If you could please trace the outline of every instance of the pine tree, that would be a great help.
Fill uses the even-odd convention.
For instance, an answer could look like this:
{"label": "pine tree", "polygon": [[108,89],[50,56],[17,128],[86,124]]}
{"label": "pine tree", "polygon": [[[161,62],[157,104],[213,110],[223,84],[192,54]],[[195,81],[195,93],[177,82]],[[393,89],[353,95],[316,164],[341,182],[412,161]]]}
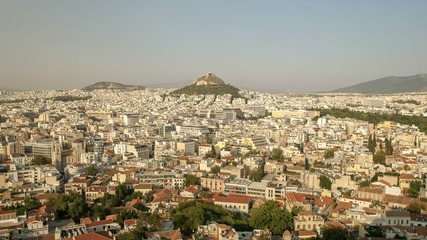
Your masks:
{"label": "pine tree", "polygon": [[386,149],[386,154],[388,155],[392,155],[394,150],[393,149],[391,141],[392,140],[387,138],[386,141],[386,147],[385,151]]}
{"label": "pine tree", "polygon": [[375,153],[376,143],[375,137],[372,137],[372,135],[370,135],[368,141],[368,147],[369,151],[373,153],[373,154]]}

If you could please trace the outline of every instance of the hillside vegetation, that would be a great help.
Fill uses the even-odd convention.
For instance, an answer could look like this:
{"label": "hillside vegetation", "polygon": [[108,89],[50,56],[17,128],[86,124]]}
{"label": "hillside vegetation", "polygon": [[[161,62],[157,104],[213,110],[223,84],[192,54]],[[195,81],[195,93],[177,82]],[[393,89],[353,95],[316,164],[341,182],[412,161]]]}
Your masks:
{"label": "hillside vegetation", "polygon": [[172,95],[178,95],[182,94],[193,95],[207,95],[211,94],[216,95],[220,95],[231,94],[234,98],[240,97],[239,93],[239,89],[230,85],[226,84],[221,84],[223,85],[190,85],[180,89],[171,92]]}
{"label": "hillside vegetation", "polygon": [[391,121],[407,125],[414,125],[418,127],[423,132],[427,133],[427,118],[422,116],[406,116],[398,114],[389,114],[367,113],[355,111],[352,111],[348,109],[317,109],[317,111],[320,111],[320,115],[323,116],[330,115],[339,118],[352,118],[360,120],[367,121],[376,125],[377,124],[384,121]]}

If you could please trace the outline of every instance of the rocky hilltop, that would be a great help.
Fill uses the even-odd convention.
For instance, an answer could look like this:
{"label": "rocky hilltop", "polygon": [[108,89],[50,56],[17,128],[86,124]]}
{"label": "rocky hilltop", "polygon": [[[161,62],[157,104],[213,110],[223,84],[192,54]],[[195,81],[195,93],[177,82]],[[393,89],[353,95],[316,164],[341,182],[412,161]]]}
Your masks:
{"label": "rocky hilltop", "polygon": [[239,93],[239,89],[226,83],[216,75],[211,73],[208,73],[203,76],[198,78],[189,85],[171,92],[172,95],[179,95],[183,94],[192,95],[211,95],[209,94],[217,95],[221,95],[230,94],[234,97],[240,97]]}

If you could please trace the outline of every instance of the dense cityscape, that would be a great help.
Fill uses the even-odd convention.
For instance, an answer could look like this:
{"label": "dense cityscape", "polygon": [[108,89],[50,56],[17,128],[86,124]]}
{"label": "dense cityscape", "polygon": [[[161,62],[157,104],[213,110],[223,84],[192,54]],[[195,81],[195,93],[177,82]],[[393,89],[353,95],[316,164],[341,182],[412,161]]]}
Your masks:
{"label": "dense cityscape", "polygon": [[427,240],[427,0],[296,1],[292,0],[201,0],[80,0],[56,1],[0,0],[0,240],[390,240]]}
{"label": "dense cityscape", "polygon": [[[175,94],[169,89],[124,90],[120,89],[91,89],[62,91],[51,90],[16,92],[1,92],[0,114],[1,118],[0,179],[0,235],[6,239],[216,239],[220,240],[281,239],[375,239],[390,238],[423,239],[427,236],[427,194],[425,176],[427,172],[427,139],[425,124],[427,95],[420,93],[373,95],[340,93],[296,94],[269,94],[240,89],[239,96],[210,94],[202,95]],[[206,87],[217,84],[211,81],[214,74],[208,73],[191,84]]]}

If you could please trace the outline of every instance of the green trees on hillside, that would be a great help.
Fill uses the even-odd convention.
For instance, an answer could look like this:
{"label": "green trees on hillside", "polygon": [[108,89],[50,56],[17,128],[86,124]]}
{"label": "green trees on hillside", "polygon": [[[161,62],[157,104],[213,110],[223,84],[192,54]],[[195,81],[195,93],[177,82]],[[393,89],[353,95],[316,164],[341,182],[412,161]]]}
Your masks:
{"label": "green trees on hillside", "polygon": [[332,183],[330,179],[327,177],[323,175],[321,176],[320,177],[320,186],[321,188],[331,190]]}
{"label": "green trees on hillside", "polygon": [[293,230],[293,221],[292,214],[286,211],[279,206],[276,202],[272,201],[267,201],[265,204],[258,208],[254,208],[250,210],[249,224],[251,228],[258,229],[263,229],[267,228],[274,234],[282,234],[286,230]]}
{"label": "green trees on hillside", "polygon": [[387,138],[385,140],[385,149],[386,155],[392,155],[394,151],[392,144],[392,143],[391,139]]}
{"label": "green trees on hillside", "polygon": [[423,183],[420,181],[411,181],[410,184],[410,188],[408,192],[408,196],[413,198],[417,198],[419,197],[419,193]]}
{"label": "green trees on hillside", "polygon": [[373,154],[375,154],[376,150],[376,138],[375,133],[372,137],[372,135],[369,136],[368,143],[368,147],[369,151]]}
{"label": "green trees on hillside", "polygon": [[380,151],[380,152],[375,153],[373,157],[373,159],[374,163],[379,164],[386,165],[386,153],[384,151]]}
{"label": "green trees on hillside", "polygon": [[189,173],[186,177],[185,181],[184,182],[185,187],[188,187],[192,185],[198,185],[199,183],[200,182],[198,177],[194,175],[190,174]]}
{"label": "green trees on hillside", "polygon": [[260,182],[261,180],[264,176],[264,170],[261,168],[256,168],[252,169],[249,175],[249,179],[257,182]]}
{"label": "green trees on hillside", "polygon": [[208,224],[213,221],[229,225],[236,229],[237,231],[241,231],[252,230],[249,226],[248,219],[245,215],[238,212],[234,212],[227,210],[220,206],[216,205],[209,204],[205,204],[193,201],[186,202],[180,203],[178,207],[172,209],[171,214],[172,220],[174,224],[175,228],[178,228],[186,234],[190,234],[197,229],[198,226]]}
{"label": "green trees on hillside", "polygon": [[347,230],[338,227],[330,226],[326,226],[321,229],[322,239],[327,240],[343,240],[348,238],[348,234]]}
{"label": "green trees on hillside", "polygon": [[223,95],[228,94],[232,95],[233,98],[240,98],[239,89],[228,84],[219,84],[217,85],[190,85],[180,89],[174,91],[169,94],[174,95],[178,95],[182,94],[193,95],[211,95],[209,94],[218,95]]}
{"label": "green trees on hillside", "polygon": [[218,174],[220,172],[221,168],[220,166],[216,165],[211,168],[211,173],[214,174]]}
{"label": "green trees on hillside", "polygon": [[41,165],[50,164],[52,163],[51,159],[43,156],[37,155],[37,157],[36,155],[32,161],[31,160],[31,165]]}
{"label": "green trees on hillside", "polygon": [[98,173],[98,169],[94,166],[92,165],[88,167],[84,170],[85,175],[86,174],[87,175],[94,176]]}
{"label": "green trees on hillside", "polygon": [[327,149],[324,154],[324,158],[327,159],[335,158],[334,157],[334,149]]}
{"label": "green trees on hillside", "polygon": [[391,121],[407,125],[414,125],[418,127],[423,132],[427,133],[427,118],[422,116],[406,116],[398,114],[384,114],[365,112],[352,111],[348,109],[312,109],[315,110],[320,111],[320,115],[323,116],[330,115],[339,118],[352,118],[360,120],[367,121],[370,123],[377,124],[384,121]]}
{"label": "green trees on hillside", "polygon": [[274,148],[270,156],[270,159],[280,161],[278,162],[283,162],[284,158],[283,154],[283,150],[280,148]]}
{"label": "green trees on hillside", "polygon": [[59,195],[54,203],[54,208],[55,206],[56,213],[59,219],[65,219],[72,218],[76,223],[79,222],[80,218],[88,216],[89,213],[87,204],[81,195],[77,193],[71,192],[71,193],[66,195],[64,194]]}

